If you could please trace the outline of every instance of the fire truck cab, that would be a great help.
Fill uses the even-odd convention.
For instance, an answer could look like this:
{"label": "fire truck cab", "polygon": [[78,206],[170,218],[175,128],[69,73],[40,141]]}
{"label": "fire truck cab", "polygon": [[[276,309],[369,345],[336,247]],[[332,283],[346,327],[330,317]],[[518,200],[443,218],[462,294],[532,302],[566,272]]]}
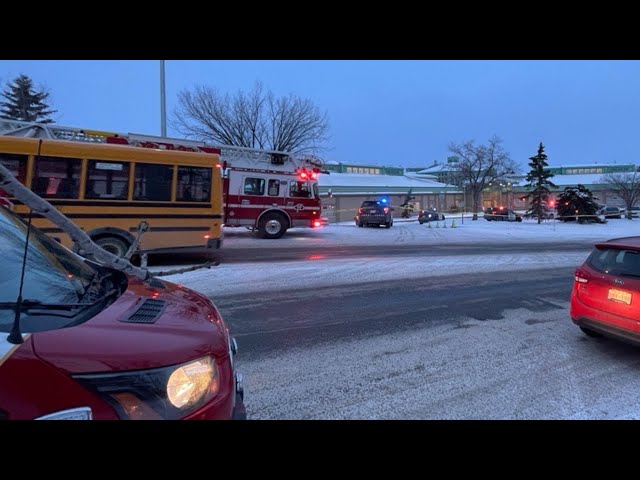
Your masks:
{"label": "fire truck cab", "polygon": [[314,157],[290,154],[279,152],[247,149],[235,147],[231,148],[221,147],[221,156],[223,160],[224,184],[225,226],[244,226],[255,231],[261,238],[276,239],[282,237],[288,228],[301,227],[317,228],[321,226],[321,204],[318,187],[318,177],[322,170],[322,163]]}

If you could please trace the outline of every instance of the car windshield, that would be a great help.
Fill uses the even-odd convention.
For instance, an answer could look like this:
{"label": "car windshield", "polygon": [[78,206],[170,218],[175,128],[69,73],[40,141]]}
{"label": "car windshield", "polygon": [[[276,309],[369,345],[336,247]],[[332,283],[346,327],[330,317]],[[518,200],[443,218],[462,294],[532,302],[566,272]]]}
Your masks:
{"label": "car windshield", "polygon": [[[22,299],[38,301],[44,303],[71,303],[78,302],[82,294],[96,272],[90,265],[36,228],[32,226],[27,255]],[[0,303],[15,302],[18,297],[27,231],[27,225],[4,207],[0,207],[0,234],[2,238],[0,249],[3,259],[0,271]],[[14,310],[4,307],[0,312],[0,331],[9,331],[14,318]]]}
{"label": "car windshield", "polygon": [[589,257],[587,263],[595,270],[613,275],[621,275],[640,276],[640,252],[631,250],[611,249],[603,248],[605,249],[595,249]]}

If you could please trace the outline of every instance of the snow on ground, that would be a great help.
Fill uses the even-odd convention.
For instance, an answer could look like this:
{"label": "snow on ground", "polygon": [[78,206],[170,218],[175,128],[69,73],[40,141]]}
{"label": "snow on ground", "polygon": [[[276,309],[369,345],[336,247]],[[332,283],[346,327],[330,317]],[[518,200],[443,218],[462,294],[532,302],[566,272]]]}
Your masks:
{"label": "snow on ground", "polygon": [[[557,243],[576,241],[595,242],[618,237],[640,235],[640,220],[612,219],[605,224],[583,224],[548,221],[539,224],[534,220],[526,220],[522,222],[489,222],[481,218],[475,222],[467,218],[462,225],[460,217],[448,217],[445,223],[448,228],[442,228],[444,222],[439,222],[440,228],[433,224],[430,229],[427,224],[421,225],[415,219],[408,220],[395,219],[392,229],[380,228],[357,228],[353,222],[333,224],[317,229],[291,229],[281,239],[269,240],[255,238],[251,232],[243,228],[224,228],[225,239],[223,248],[283,248],[311,246],[378,245],[406,245],[455,244],[500,243],[504,242],[517,243],[530,243],[538,241]],[[455,220],[456,228],[451,228],[451,222]]]}
{"label": "snow on ground", "polygon": [[494,272],[579,266],[589,254],[589,249],[582,252],[540,252],[529,254],[431,256],[422,258],[418,256],[381,258],[360,257],[356,259],[324,259],[316,255],[312,260],[297,262],[258,263],[242,264],[223,264],[217,267],[199,270],[183,274],[164,277],[168,281],[180,284],[199,291],[213,298],[236,294],[250,294],[255,292],[354,284],[363,282],[386,281],[415,278],[421,278],[473,272]]}
{"label": "snow on ground", "polygon": [[568,305],[564,302],[555,309],[537,313],[527,309],[507,310],[501,319],[482,321],[462,317],[455,321],[441,324],[425,322],[425,328],[355,339],[349,337],[337,342],[279,352],[251,361],[238,357],[238,368],[243,372],[247,391],[246,402],[249,419],[640,419],[640,401],[637,394],[640,384],[638,352],[636,348],[619,342],[588,338],[567,318]]}
{"label": "snow on ground", "polygon": [[[606,224],[586,224],[526,221],[520,222],[488,222],[483,219],[476,221],[466,219],[462,225],[459,218],[446,220],[447,228],[426,225],[420,225],[417,221],[397,219],[392,229],[378,228],[358,228],[351,222],[331,225],[318,229],[291,229],[283,238],[276,240],[259,239],[246,229],[225,228],[224,249],[243,248],[289,248],[293,247],[367,245],[433,245],[521,243],[540,242],[558,244],[580,241],[585,243],[585,252],[541,252],[528,254],[431,256],[423,258],[418,256],[383,258],[360,257],[356,259],[323,259],[321,253],[309,257],[308,261],[241,264],[223,264],[215,268],[166,277],[170,281],[182,284],[212,296],[217,296],[289,288],[307,288],[324,285],[342,285],[370,281],[383,281],[474,272],[488,272],[512,270],[540,269],[553,267],[578,266],[586,257],[592,243],[618,237],[640,235],[640,220],[613,219]],[[457,228],[450,228],[453,219],[457,223]],[[169,267],[157,268],[164,271]]]}

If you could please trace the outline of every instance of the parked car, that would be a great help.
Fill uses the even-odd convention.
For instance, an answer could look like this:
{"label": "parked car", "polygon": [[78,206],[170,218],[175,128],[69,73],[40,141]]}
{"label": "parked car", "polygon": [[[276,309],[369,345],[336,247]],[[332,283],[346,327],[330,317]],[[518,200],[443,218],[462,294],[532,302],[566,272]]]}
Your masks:
{"label": "parked car", "polygon": [[522,215],[516,214],[513,210],[502,207],[490,207],[485,209],[484,214],[484,218],[488,221],[513,221],[522,222]]}
{"label": "parked car", "polygon": [[587,336],[596,337],[606,335],[625,341],[640,344],[640,310],[638,306],[640,299],[640,236],[619,238],[596,244],[594,249],[588,258],[575,272],[570,308],[570,318]]}
{"label": "parked car", "polygon": [[[630,210],[631,216],[631,218],[640,218],[640,207],[636,206],[635,206]],[[626,216],[627,211],[625,208],[622,213]]]}
{"label": "parked car", "polygon": [[[541,217],[544,220],[551,220],[555,218],[556,214],[555,208],[547,207],[546,206],[543,210]],[[528,212],[523,215],[524,220],[525,219],[536,219],[537,221],[537,216],[529,212]]]}
{"label": "parked car", "polygon": [[613,218],[617,219],[621,219],[624,212],[624,209],[622,209],[618,207],[612,206],[608,206],[610,207],[605,206],[600,210],[600,214],[603,215],[606,219]]}
{"label": "parked car", "polygon": [[445,215],[434,210],[421,210],[418,216],[418,220],[421,225],[426,222],[437,221],[445,221]]}
{"label": "parked car", "polygon": [[372,225],[384,226],[390,229],[393,225],[393,215],[392,217],[393,208],[380,201],[364,201],[358,210],[358,214],[354,218],[355,222],[358,227],[362,227]]}
{"label": "parked car", "polygon": [[[24,221],[4,207],[0,207],[0,242],[3,260],[0,277],[0,419],[18,420],[39,419],[240,419],[245,417],[241,375],[235,371],[234,359],[236,344],[215,305],[206,297],[192,290],[155,278],[143,281],[82,258],[32,226],[26,248],[27,227]],[[18,294],[24,272],[24,285],[20,301]],[[28,253],[23,265],[25,247]]]}

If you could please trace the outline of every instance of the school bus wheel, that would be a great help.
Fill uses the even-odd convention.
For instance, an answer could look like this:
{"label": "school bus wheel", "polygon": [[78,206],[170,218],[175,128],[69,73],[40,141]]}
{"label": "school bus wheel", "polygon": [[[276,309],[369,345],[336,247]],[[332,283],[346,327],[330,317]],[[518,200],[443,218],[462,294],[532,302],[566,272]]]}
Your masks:
{"label": "school bus wheel", "polygon": [[107,251],[119,257],[124,257],[128,250],[129,246],[125,241],[118,237],[112,236],[101,236],[93,239],[95,243]]}

